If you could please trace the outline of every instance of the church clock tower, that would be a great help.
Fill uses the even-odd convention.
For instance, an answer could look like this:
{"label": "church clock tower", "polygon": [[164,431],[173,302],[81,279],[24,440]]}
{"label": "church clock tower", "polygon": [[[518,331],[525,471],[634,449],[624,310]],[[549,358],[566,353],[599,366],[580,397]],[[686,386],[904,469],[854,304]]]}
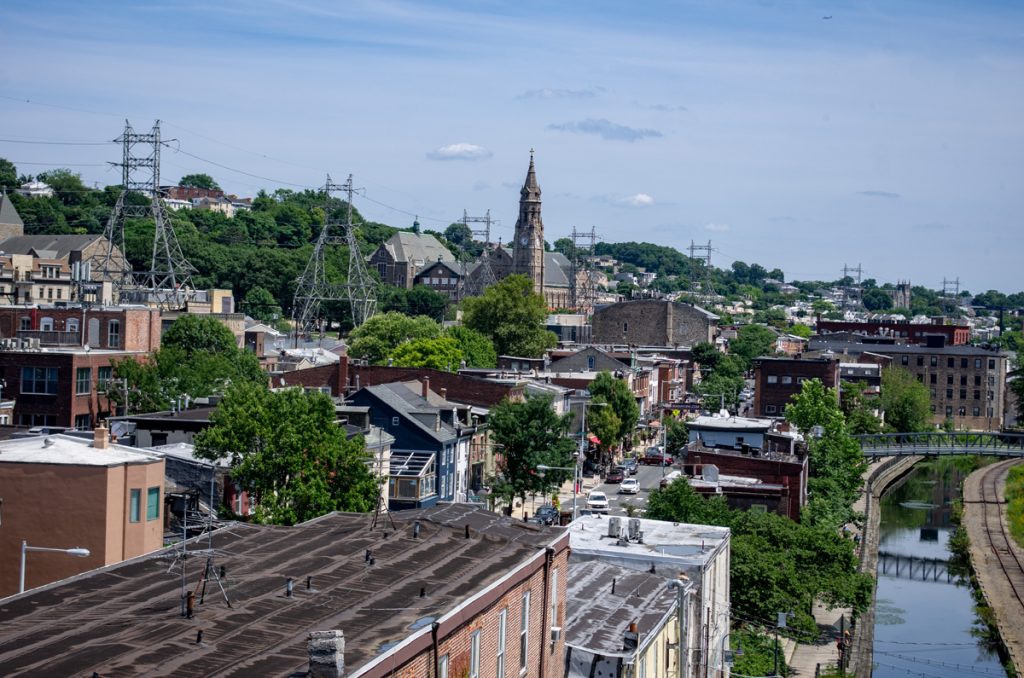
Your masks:
{"label": "church clock tower", "polygon": [[521,193],[519,213],[515,228],[512,273],[525,275],[532,281],[534,293],[543,294],[544,262],[544,233],[541,215],[541,191],[537,182],[534,165],[533,151],[531,148],[528,172]]}

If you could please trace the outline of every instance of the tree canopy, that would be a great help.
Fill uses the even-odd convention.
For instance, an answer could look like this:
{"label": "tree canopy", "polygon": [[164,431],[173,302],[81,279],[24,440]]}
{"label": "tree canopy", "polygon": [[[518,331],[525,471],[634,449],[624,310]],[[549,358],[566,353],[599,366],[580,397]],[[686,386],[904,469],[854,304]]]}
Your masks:
{"label": "tree canopy", "polygon": [[533,291],[532,282],[524,275],[512,275],[499,282],[488,287],[482,296],[468,298],[463,303],[464,325],[490,338],[499,355],[510,355],[535,358],[540,357],[547,349],[557,345],[557,336],[552,332],[546,330],[543,325],[548,313],[544,298]]}
{"label": "tree canopy", "polygon": [[634,432],[639,416],[639,408],[636,398],[625,381],[617,378],[607,371],[601,371],[591,383],[588,388],[596,403],[607,403],[609,407],[599,408],[591,407],[591,417],[603,416],[597,410],[601,409],[610,410],[618,420],[618,426],[614,433],[614,440],[608,442],[610,446],[617,445],[630,440]]}
{"label": "tree canopy", "polygon": [[212,460],[227,457],[230,461],[232,478],[249,491],[255,502],[255,521],[264,523],[290,525],[308,520],[332,511],[368,512],[375,508],[379,491],[379,481],[372,476],[362,436],[347,440],[335,422],[335,405],[326,394],[292,389],[272,393],[264,385],[240,384],[232,387],[211,416],[211,426],[196,437],[196,456]]}
{"label": "tree canopy", "polygon": [[898,367],[889,367],[882,370],[881,406],[885,413],[886,429],[895,432],[921,432],[931,430],[931,403],[929,389],[908,371]]}
{"label": "tree canopy", "polygon": [[492,481],[492,488],[496,496],[503,498],[509,508],[514,498],[524,500],[529,493],[547,494],[551,489],[572,478],[572,471],[550,471],[540,475],[537,471],[537,465],[568,468],[574,464],[573,453],[576,445],[568,435],[572,415],[559,416],[552,408],[552,397],[532,396],[523,401],[504,400],[492,409],[488,418],[488,425],[499,455],[498,474]]}
{"label": "tree canopy", "polygon": [[179,181],[178,185],[184,187],[193,187],[203,189],[216,190],[220,190],[220,187],[214,179],[209,174],[201,173],[193,173],[181,177]]}

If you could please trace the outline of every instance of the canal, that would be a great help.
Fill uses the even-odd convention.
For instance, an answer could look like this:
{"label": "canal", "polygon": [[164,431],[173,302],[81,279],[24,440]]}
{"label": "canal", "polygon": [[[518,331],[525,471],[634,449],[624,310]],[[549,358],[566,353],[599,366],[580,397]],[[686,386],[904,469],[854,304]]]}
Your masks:
{"label": "canal", "polygon": [[873,655],[874,661],[873,676],[880,678],[915,676],[939,677],[1006,676],[995,649],[982,638],[969,585],[948,569],[951,554],[948,545],[952,524],[953,502],[958,499],[961,482],[968,473],[963,460],[923,460],[882,499]]}

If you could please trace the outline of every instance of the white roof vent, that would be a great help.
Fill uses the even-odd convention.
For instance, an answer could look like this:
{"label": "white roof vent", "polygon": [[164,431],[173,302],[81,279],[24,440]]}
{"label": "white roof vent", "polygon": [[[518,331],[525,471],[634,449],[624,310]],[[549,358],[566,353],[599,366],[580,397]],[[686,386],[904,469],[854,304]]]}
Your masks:
{"label": "white roof vent", "polygon": [[48,448],[54,445],[54,442],[52,438],[48,437],[46,437],[43,442],[43,446],[44,448]]}

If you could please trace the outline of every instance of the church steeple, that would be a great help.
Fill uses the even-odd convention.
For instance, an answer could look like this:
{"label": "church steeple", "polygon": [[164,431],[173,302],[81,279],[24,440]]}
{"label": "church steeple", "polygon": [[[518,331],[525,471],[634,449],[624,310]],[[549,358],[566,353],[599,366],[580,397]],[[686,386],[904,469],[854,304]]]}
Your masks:
{"label": "church steeple", "polygon": [[543,295],[544,242],[543,223],[541,217],[541,191],[537,180],[534,162],[534,152],[531,148],[529,168],[521,192],[519,214],[515,228],[513,259],[513,273],[526,275],[533,283],[534,292]]}
{"label": "church steeple", "polygon": [[522,199],[540,201],[541,191],[537,181],[534,162],[534,151],[531,147],[530,154],[530,160],[527,175],[521,193]]}

